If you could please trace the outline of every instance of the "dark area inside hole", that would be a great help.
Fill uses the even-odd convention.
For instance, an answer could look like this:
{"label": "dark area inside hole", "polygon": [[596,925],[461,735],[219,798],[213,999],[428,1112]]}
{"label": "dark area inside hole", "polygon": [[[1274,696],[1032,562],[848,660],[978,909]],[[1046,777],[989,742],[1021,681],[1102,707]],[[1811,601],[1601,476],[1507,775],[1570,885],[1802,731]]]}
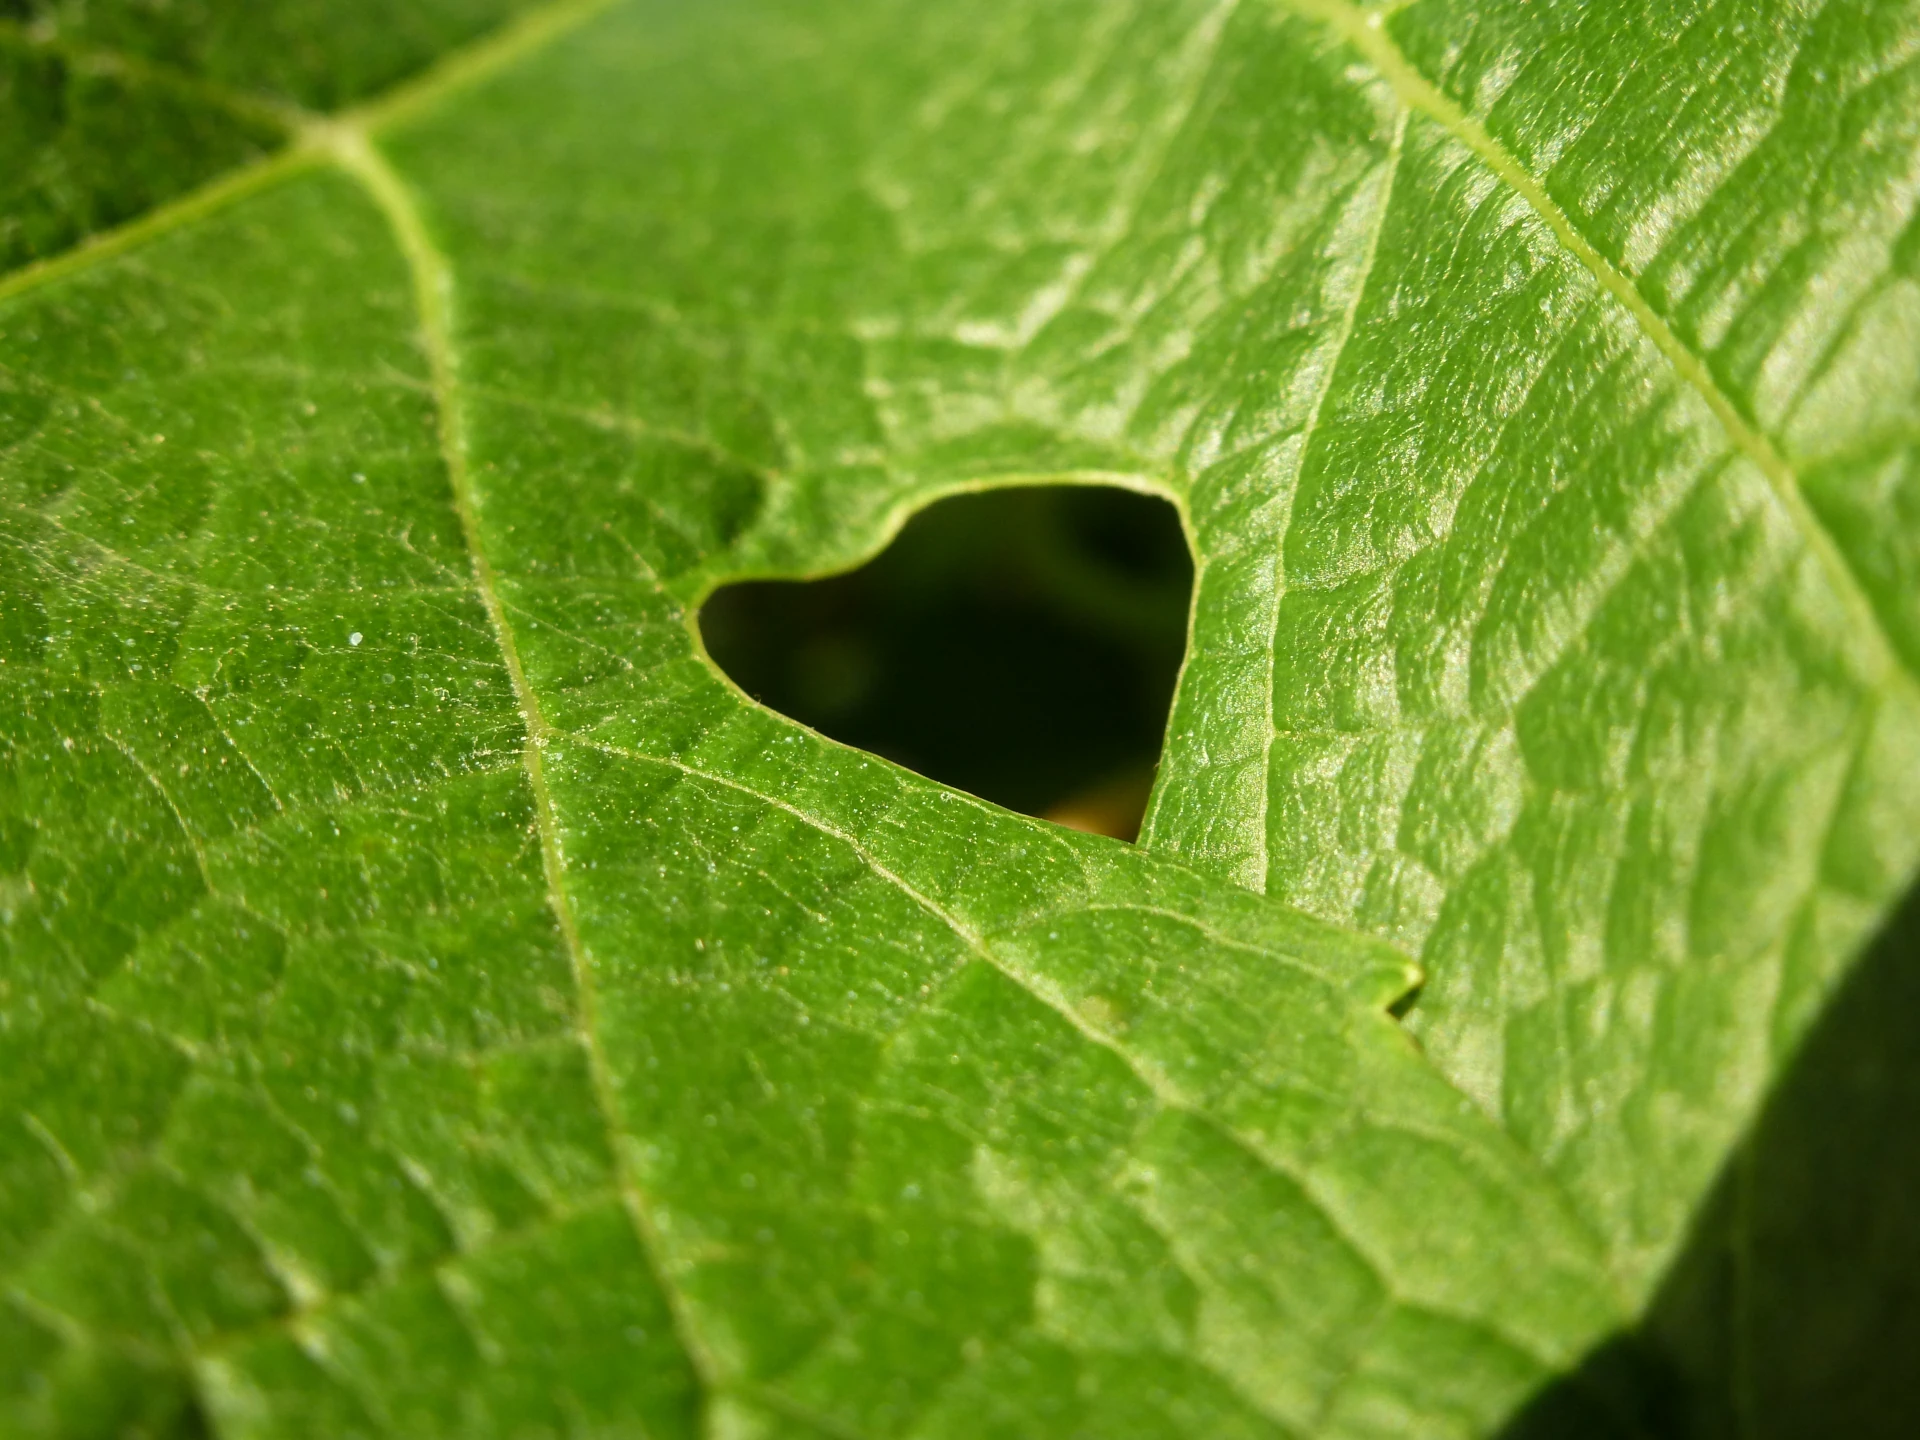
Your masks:
{"label": "dark area inside hole", "polygon": [[704,606],[699,622],[710,655],[747,693],[817,731],[1009,808],[1130,840],[1136,835],[1150,788],[1185,643],[1193,567],[1176,512],[1166,501],[1110,487],[1050,486],[998,490],[943,499],[914,517],[884,553],[854,572],[817,581],[751,581],[723,587]]}

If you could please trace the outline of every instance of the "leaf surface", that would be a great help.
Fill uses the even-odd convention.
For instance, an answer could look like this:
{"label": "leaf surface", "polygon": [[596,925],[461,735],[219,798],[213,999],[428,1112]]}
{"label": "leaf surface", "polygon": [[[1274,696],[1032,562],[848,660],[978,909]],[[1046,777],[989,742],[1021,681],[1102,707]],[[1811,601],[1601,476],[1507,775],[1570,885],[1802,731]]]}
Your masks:
{"label": "leaf surface", "polygon": [[256,161],[314,117],[371,96],[530,7],[529,0],[403,0],[399,3],[241,5],[205,0],[159,6],[142,0],[8,0],[0,16],[0,269],[57,257],[74,244],[122,224],[243,162]]}
{"label": "leaf surface", "polygon": [[[288,1434],[1487,1435],[1642,1307],[1761,1095],[1914,869],[1920,780],[1909,248],[1915,135],[1902,7],[1411,5],[1377,17],[1336,4],[664,4],[549,11],[437,75],[105,243],[0,282],[0,714],[6,723],[0,849],[0,1407],[19,1432]],[[1138,850],[1021,819],[824,740],[747,702],[705,660],[690,616],[717,582],[853,564],[939,493],[1041,479],[1121,483],[1169,494],[1187,515],[1199,563],[1193,635],[1149,828]],[[1406,1031],[1385,1012],[1416,979],[1428,977]],[[1648,65],[1647,33],[1665,33],[1688,66]]]}

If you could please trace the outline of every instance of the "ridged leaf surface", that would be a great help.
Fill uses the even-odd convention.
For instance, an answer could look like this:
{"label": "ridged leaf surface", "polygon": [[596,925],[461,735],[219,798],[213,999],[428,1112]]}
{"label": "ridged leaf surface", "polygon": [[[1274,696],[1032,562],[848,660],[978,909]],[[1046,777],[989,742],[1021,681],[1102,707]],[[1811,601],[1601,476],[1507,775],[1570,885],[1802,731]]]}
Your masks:
{"label": "ridged leaf surface", "polygon": [[[106,77],[194,109],[161,187],[25,80],[0,93],[41,127],[31,184],[6,191],[0,356],[0,1431],[25,1435],[1492,1436],[1652,1303],[1728,1159],[1920,861],[1920,363],[1918,10],[1883,0],[1351,5],[1334,0],[1082,0],[984,7],[933,0],[635,0],[534,11],[396,91],[376,91],[517,7],[36,7],[0,39],[6,74]],[[1179,505],[1198,558],[1191,642],[1148,825],[1137,849],[1015,816],[822,738],[749,702],[704,657],[693,615],[717,583],[846,568],[944,492],[1047,480],[1151,489]],[[1719,1300],[1737,1358],[1696,1375],[1694,1407],[1775,1434],[1748,1387],[1792,1344],[1750,1292]]]}

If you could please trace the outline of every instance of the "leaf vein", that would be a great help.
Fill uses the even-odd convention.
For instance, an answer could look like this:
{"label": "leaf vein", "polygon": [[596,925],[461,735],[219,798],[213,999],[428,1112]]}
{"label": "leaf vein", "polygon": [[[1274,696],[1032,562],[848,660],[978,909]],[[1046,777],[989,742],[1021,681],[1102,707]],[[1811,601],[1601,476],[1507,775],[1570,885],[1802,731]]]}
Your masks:
{"label": "leaf vein", "polygon": [[1285,0],[1301,14],[1317,20],[1354,47],[1387,81],[1407,108],[1420,110],[1474,155],[1529,206],[1563,247],[1620,305],[1684,383],[1700,396],[1734,447],[1753,464],[1817,558],[1830,583],[1871,649],[1878,679],[1894,678],[1911,690],[1920,691],[1920,679],[1893,642],[1875,604],[1833,536],[1807,502],[1794,469],[1768,435],[1746,417],[1713,376],[1708,365],[1688,347],[1624,272],[1598,251],[1536,178],[1480,123],[1408,61],[1385,29],[1385,16],[1362,12],[1347,0]]}
{"label": "leaf vein", "polygon": [[557,813],[542,765],[542,752],[551,734],[521,661],[515,635],[483,542],[478,498],[469,467],[452,318],[452,271],[429,232],[420,207],[400,175],[361,130],[339,127],[332,132],[335,164],[361,184],[387,220],[410,271],[436,399],[442,455],[460,525],[471,556],[475,586],[486,609],[525,724],[523,764],[534,803],[548,897],[573,975],[580,1031],[586,1050],[593,1089],[628,1218],[672,1315],[677,1342],[704,1395],[716,1393],[714,1366],[690,1320],[687,1302],[671,1278],[649,1204],[634,1175],[625,1149],[611,1071],[600,1041],[593,973],[565,882],[565,862]]}
{"label": "leaf vein", "polygon": [[[1409,107],[1401,105],[1384,170],[1377,207],[1364,252],[1326,362],[1326,368],[1301,431],[1300,458],[1294,490],[1310,456],[1324,404],[1331,392],[1338,367],[1354,332],[1358,313],[1374,268],[1404,150]],[[1286,587],[1285,540],[1291,525],[1291,494],[1276,539],[1274,590],[1266,656],[1269,680],[1263,690],[1267,737],[1263,752],[1261,771],[1264,777],[1271,777],[1273,748],[1277,737],[1273,670],[1279,635],[1281,600]],[[1271,788],[1270,778],[1262,786],[1255,832],[1259,847],[1258,889],[1265,890],[1270,862],[1268,814]]]}

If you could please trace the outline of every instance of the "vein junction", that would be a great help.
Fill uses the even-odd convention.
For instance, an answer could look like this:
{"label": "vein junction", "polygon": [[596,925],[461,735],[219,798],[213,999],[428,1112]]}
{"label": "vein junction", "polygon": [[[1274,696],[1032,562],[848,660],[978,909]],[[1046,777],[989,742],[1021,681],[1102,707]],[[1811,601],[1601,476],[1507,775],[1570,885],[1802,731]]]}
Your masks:
{"label": "vein junction", "polygon": [[[535,42],[522,40],[455,62],[436,80],[354,118],[308,123],[299,147],[246,180],[207,193],[158,223],[162,229],[234,198],[292,165],[334,163],[364,185],[386,217],[410,267],[439,418],[442,453],[481,599],[510,677],[527,737],[521,757],[533,797],[548,895],[573,971],[581,1032],[589,1051],[595,1090],[628,1211],[680,1322],[682,1347],[712,1389],[712,1363],[703,1358],[675,1287],[668,1283],[650,1213],[627,1159],[608,1064],[599,1047],[593,972],[566,887],[565,838],[544,770],[544,749],[556,735],[524,673],[510,616],[482,541],[481,500],[470,471],[455,335],[453,277],[412,192],[370,139],[377,125],[414,111],[451,87],[486,73]],[[1392,83],[1408,109],[1418,109],[1446,128],[1528,201],[1565,247],[1619,300],[1662,353],[1714,411],[1736,447],[1760,468],[1820,554],[1842,592],[1866,616],[1866,633],[1880,638],[1887,663],[1893,663],[1866,598],[1834,545],[1803,503],[1793,471],[1767,438],[1750,425],[1630,281],[1583,239],[1541,186],[1474,120],[1411,68],[1376,22],[1348,6],[1301,0],[1301,7],[1344,33]],[[599,8],[569,4],[547,12],[542,38]],[[922,902],[978,950],[978,936],[894,875],[895,884]],[[824,831],[823,822],[760,791],[745,791]],[[882,875],[892,874],[844,831],[832,830]],[[1094,1043],[1102,1043],[1066,1006],[1052,1007]],[[85,251],[74,263],[88,263],[100,250]]]}

